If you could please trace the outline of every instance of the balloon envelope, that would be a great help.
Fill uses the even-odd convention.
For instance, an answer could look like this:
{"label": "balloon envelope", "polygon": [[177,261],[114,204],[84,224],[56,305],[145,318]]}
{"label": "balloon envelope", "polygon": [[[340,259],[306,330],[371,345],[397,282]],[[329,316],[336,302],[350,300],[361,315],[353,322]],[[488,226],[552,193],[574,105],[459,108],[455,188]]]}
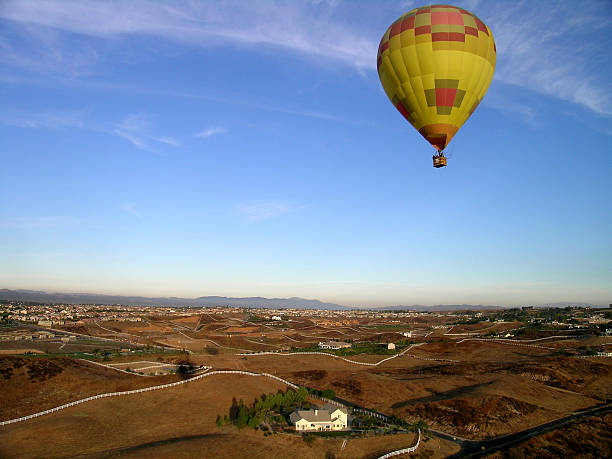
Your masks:
{"label": "balloon envelope", "polygon": [[483,99],[493,76],[496,60],[496,48],[491,30],[477,17],[465,9],[448,5],[432,5],[411,10],[396,20],[383,35],[378,51],[377,68],[382,85],[388,97],[397,109],[438,151],[442,151]]}

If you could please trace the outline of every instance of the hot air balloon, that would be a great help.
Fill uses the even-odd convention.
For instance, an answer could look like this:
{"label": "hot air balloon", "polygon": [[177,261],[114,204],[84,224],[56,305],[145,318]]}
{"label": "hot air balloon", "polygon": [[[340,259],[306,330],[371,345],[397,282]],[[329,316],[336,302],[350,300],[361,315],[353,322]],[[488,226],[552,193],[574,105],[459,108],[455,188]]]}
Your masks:
{"label": "hot air balloon", "polygon": [[445,149],[453,137],[481,102],[493,77],[496,61],[496,46],[490,29],[477,16],[462,8],[449,5],[432,5],[414,9],[397,19],[387,30],[381,40],[378,51],[377,66],[382,85],[391,102],[404,117],[437,151],[433,158],[435,167],[446,167]]}

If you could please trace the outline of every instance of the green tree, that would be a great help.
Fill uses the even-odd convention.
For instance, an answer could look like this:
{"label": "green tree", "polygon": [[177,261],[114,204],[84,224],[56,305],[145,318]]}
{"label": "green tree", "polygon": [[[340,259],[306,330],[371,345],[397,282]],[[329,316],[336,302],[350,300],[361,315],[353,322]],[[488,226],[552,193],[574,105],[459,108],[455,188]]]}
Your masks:
{"label": "green tree", "polygon": [[232,405],[230,406],[229,413],[229,418],[230,422],[234,423],[237,417],[239,409],[238,403],[235,398],[234,396],[232,399]]}
{"label": "green tree", "polygon": [[219,414],[216,419],[216,423],[219,428],[221,428],[223,424],[223,419]]}
{"label": "green tree", "polygon": [[278,393],[272,397],[272,406],[276,408],[280,408],[281,405],[283,400],[283,395]]}
{"label": "green tree", "polygon": [[296,394],[296,403],[301,403],[305,402],[308,396],[308,392],[306,388],[302,386],[300,386]]}
{"label": "green tree", "polygon": [[251,418],[250,416],[247,422],[248,427],[254,428],[258,426],[261,422],[260,418],[256,416],[252,416]]}
{"label": "green tree", "polygon": [[238,429],[241,429],[247,425],[248,419],[248,410],[241,399],[239,403],[238,411],[237,416],[235,422],[234,422]]}
{"label": "green tree", "polygon": [[411,425],[411,430],[415,431],[420,430],[423,432],[429,431],[429,427],[425,420],[420,420],[418,421],[417,421]]}

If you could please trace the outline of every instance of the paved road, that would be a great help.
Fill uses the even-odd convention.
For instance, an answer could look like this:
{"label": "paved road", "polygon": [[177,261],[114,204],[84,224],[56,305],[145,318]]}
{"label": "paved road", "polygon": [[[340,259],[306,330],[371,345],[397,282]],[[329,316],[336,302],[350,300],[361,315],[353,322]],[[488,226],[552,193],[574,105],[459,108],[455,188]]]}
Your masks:
{"label": "paved road", "polygon": [[[612,403],[603,403],[587,409],[575,412],[571,415],[519,432],[482,441],[477,441],[465,439],[461,437],[430,429],[429,432],[433,435],[439,438],[456,443],[461,447],[460,451],[453,455],[447,457],[447,459],[466,458],[475,458],[487,456],[501,450],[507,449],[533,437],[556,430],[565,426],[577,419],[599,415],[612,411]],[[344,404],[346,406],[358,409],[365,409],[349,401],[334,397],[334,400]],[[387,415],[382,415],[384,421],[388,421]]]}
{"label": "paved road", "polygon": [[612,403],[606,403],[586,410],[580,411],[566,417],[516,433],[482,441],[475,441],[467,440],[440,432],[434,431],[430,432],[435,436],[457,443],[461,446],[461,450],[457,453],[447,458],[476,458],[485,456],[501,450],[509,448],[530,438],[559,429],[577,419],[603,414],[612,411]]}

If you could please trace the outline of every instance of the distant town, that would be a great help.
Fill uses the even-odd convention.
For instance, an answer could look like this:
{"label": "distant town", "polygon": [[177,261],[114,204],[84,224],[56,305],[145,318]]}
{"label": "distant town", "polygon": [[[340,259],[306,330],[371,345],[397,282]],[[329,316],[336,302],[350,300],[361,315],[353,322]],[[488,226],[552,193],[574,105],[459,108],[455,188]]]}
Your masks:
{"label": "distant town", "polygon": [[[501,325],[518,321],[523,322],[524,326],[514,330],[487,329],[486,333],[470,332],[456,334],[474,337],[512,338],[516,335],[531,336],[539,329],[562,331],[581,330],[594,334],[611,335],[612,308],[573,307],[557,308],[542,308],[526,307],[487,311],[475,311],[469,310],[441,312],[377,310],[319,310],[296,308],[273,309],[223,306],[192,308],[81,304],[42,304],[20,301],[0,301],[0,319],[5,331],[0,332],[0,341],[59,339],[63,341],[75,341],[78,335],[69,333],[84,327],[93,327],[98,330],[91,337],[111,337],[118,341],[126,341],[140,345],[157,345],[168,347],[168,342],[161,345],[154,340],[154,335],[130,335],[106,329],[101,324],[116,323],[150,323],[151,318],[163,317],[169,320],[192,317],[203,314],[223,317],[246,314],[253,325],[271,327],[281,332],[290,330],[292,321],[306,318],[319,327],[340,327],[358,325],[364,322],[379,320],[384,322],[383,328],[396,330],[404,337],[420,336],[427,337],[436,330],[447,329],[449,325],[490,324]],[[340,341],[319,342],[320,349],[340,349],[351,345]],[[7,325],[28,325],[29,328],[6,329]],[[291,347],[283,345],[282,349],[286,350]],[[231,332],[224,335],[231,337]],[[447,332],[446,336],[454,335]]]}

